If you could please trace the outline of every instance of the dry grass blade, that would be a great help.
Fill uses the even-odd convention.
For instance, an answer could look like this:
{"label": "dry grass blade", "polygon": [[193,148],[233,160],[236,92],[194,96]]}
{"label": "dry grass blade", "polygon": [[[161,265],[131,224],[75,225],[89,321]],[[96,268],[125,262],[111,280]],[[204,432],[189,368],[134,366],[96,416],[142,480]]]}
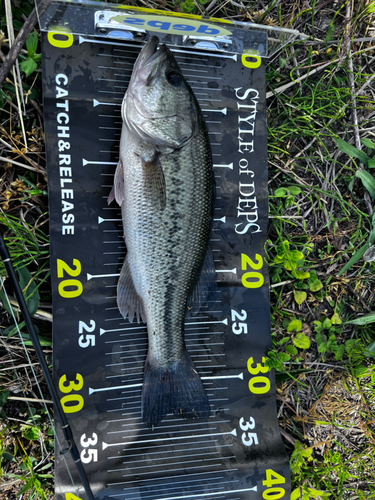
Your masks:
{"label": "dry grass blade", "polygon": [[324,69],[332,64],[331,60],[327,63],[325,63],[319,64],[319,67],[312,70],[308,72],[304,75],[291,82],[288,83],[272,91],[268,92],[267,91],[266,98],[268,99],[271,97],[286,91],[288,89],[294,86],[295,84],[300,83],[305,79],[312,76],[316,73],[323,70]]}
{"label": "dry grass blade", "polygon": [[[375,311],[375,264],[359,260],[344,276],[336,276],[374,230],[371,219],[373,204],[360,182],[351,182],[360,162],[339,151],[334,139],[338,137],[375,159],[375,154],[360,142],[365,138],[375,142],[375,73],[375,1],[325,0],[307,3],[298,1],[244,3],[240,0],[214,0],[206,2],[191,0],[191,14],[203,14],[300,30],[309,40],[283,49],[267,66],[270,215],[268,253],[271,292],[273,348],[267,355],[278,376],[290,373],[278,383],[280,426],[290,458],[294,489],[300,488],[299,498],[330,498],[339,500],[372,498],[375,494],[375,363],[374,329],[362,313]],[[24,153],[25,141],[18,128],[19,107],[4,83],[27,38],[49,1],[40,0],[23,25],[11,48],[2,45],[0,83],[7,95],[2,113],[3,126],[0,131],[0,161],[3,166],[0,183],[1,217],[16,255],[26,259],[41,288],[43,304],[39,306],[35,320],[45,335],[50,333],[51,317],[45,304],[50,298],[48,256],[46,182],[41,96],[36,94],[26,101],[27,118],[25,122],[29,153]],[[13,452],[14,434],[21,436],[20,425],[30,424],[27,404],[39,412],[41,398],[36,392],[37,382],[32,378],[30,365],[35,369],[38,384],[42,377],[31,348],[26,348],[31,357],[31,365],[16,337],[0,338],[0,381],[2,390],[19,391],[26,388],[23,394],[14,393],[5,405],[10,432],[6,433],[5,442]],[[155,9],[180,11],[190,7],[188,1],[140,0],[137,5]],[[0,498],[13,499],[22,486],[2,477]],[[30,441],[27,451],[40,458],[42,443]],[[0,311],[0,326],[3,332],[10,326],[7,312]],[[27,81],[29,88],[40,87],[40,75]],[[287,329],[294,320],[300,321],[300,330]],[[13,7],[26,4],[29,0],[15,0]],[[5,472],[13,466],[3,461]],[[368,167],[367,172],[373,176],[374,170]]]}
{"label": "dry grass blade", "polygon": [[[37,309],[37,310],[34,316],[37,319],[39,319],[53,323],[52,322],[52,314],[45,311],[41,309]],[[16,300],[12,297],[8,297],[9,302],[16,311],[19,313],[20,309]],[[4,304],[0,301],[0,307],[4,308]]]}
{"label": "dry grass blade", "polygon": [[[23,118],[23,114],[21,108],[20,97],[25,110],[25,103],[24,105],[22,85],[18,60],[16,60],[15,63],[15,76],[14,74],[16,96],[18,105],[19,115],[26,151],[27,153],[27,142],[25,128]],[[14,33],[12,13],[11,0],[4,0],[6,13],[7,22],[7,26],[10,48],[14,43]]]}
{"label": "dry grass blade", "polygon": [[9,51],[3,64],[0,68],[0,89],[18,56],[29,34],[30,34],[36,23],[38,18],[42,16],[48,7],[52,0],[40,0],[37,5],[31,13],[29,17],[24,24],[22,28],[16,38],[13,45]]}

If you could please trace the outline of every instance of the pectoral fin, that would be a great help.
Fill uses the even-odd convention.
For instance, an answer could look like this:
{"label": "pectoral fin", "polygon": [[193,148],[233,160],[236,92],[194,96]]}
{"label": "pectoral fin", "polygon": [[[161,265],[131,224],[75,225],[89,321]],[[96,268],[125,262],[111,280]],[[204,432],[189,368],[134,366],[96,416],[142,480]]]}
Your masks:
{"label": "pectoral fin", "polygon": [[108,206],[115,198],[120,207],[124,199],[124,192],[125,190],[124,181],[123,164],[121,159],[120,159],[117,166],[115,173],[114,179],[114,183],[112,189],[108,198]]}
{"label": "pectoral fin", "polygon": [[150,162],[142,158],[142,162],[144,181],[145,185],[144,186],[147,193],[154,206],[160,210],[164,210],[166,205],[166,190],[165,179],[162,167],[159,160],[159,155],[155,154],[154,158]]}
{"label": "pectoral fin", "polygon": [[127,256],[123,265],[117,287],[117,305],[124,319],[128,316],[130,322],[132,322],[135,315],[139,324],[141,320],[146,320],[142,300],[136,291],[136,290],[133,282]]}

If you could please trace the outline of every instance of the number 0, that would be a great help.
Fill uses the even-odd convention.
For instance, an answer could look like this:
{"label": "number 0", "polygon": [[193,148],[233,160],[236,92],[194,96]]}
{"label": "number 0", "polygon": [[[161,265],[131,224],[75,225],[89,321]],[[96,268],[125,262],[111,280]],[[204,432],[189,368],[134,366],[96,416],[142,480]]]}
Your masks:
{"label": "number 0", "polygon": [[261,58],[259,55],[251,54],[243,54],[241,58],[241,61],[244,66],[248,68],[254,68],[252,69],[258,68],[261,64]]}
{"label": "number 0", "polygon": [[[262,274],[258,272],[246,272],[242,277],[242,283],[244,287],[249,288],[258,288],[262,286],[264,282],[264,278]],[[250,280],[255,280],[253,281],[248,281]]]}
{"label": "number 0", "polygon": [[281,498],[285,495],[285,491],[283,488],[279,487],[273,487],[275,488],[268,489],[263,492],[262,496],[264,500],[277,500]]}
{"label": "number 0", "polygon": [[[74,413],[78,412],[82,409],[84,405],[84,401],[82,396],[78,394],[70,394],[72,395],[67,395],[63,397],[60,401],[64,413]],[[73,403],[70,405],[66,404],[68,403]]]}
{"label": "number 0", "polygon": [[50,44],[55,47],[60,48],[68,48],[72,46],[74,39],[72,34],[71,33],[67,33],[63,31],[58,31],[54,32],[48,32],[48,33],[47,37]]}
{"label": "number 0", "polygon": [[[256,394],[264,394],[268,392],[271,386],[270,381],[267,377],[263,376],[254,376],[256,377],[252,377],[249,381],[249,389],[251,393]],[[259,386],[255,386],[255,384],[262,384]]]}
{"label": "number 0", "polygon": [[[60,283],[58,287],[58,291],[61,297],[66,298],[74,298],[80,296],[83,290],[83,287],[81,282],[75,279],[68,279],[70,280],[65,280]],[[76,288],[72,290],[66,290],[66,287],[70,287],[68,286]]]}

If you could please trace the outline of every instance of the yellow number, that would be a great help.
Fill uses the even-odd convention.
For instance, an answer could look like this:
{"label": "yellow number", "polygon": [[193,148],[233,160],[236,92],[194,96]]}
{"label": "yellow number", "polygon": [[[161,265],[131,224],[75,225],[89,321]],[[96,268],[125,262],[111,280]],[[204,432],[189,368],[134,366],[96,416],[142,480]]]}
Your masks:
{"label": "yellow number", "polygon": [[284,484],[285,482],[285,478],[276,472],[271,469],[267,469],[266,472],[266,479],[261,483],[268,488],[269,488],[276,484]]}
{"label": "yellow number", "polygon": [[74,391],[78,391],[82,389],[83,385],[83,377],[78,372],[76,375],[76,380],[77,382],[70,381],[68,385],[69,386],[64,385],[67,380],[67,379],[66,375],[61,376],[59,380],[59,390],[64,393],[69,393],[74,390]]}
{"label": "yellow number", "polygon": [[[267,366],[263,366],[259,363],[257,363],[255,368],[251,367],[254,362],[253,357],[250,357],[247,362],[247,368],[250,374],[255,375],[256,375],[260,372],[261,373],[266,373],[271,369]],[[265,357],[262,357],[262,362],[264,365],[265,361]]]}
{"label": "yellow number", "polygon": [[268,489],[263,492],[262,497],[265,500],[276,500],[280,499],[285,495],[285,491],[284,489],[280,487],[278,487],[274,488]]}
{"label": "yellow number", "polygon": [[[264,282],[264,278],[262,274],[258,272],[247,272],[249,273],[245,273],[242,277],[242,283],[244,287],[249,288],[258,288],[262,286]],[[247,281],[250,279],[255,279],[258,281]]]}
{"label": "yellow number", "polygon": [[[68,48],[72,46],[74,39],[72,34],[71,33],[67,33],[63,31],[56,31],[54,32],[48,32],[47,38],[50,44],[55,47],[60,48]],[[55,38],[57,36],[58,36],[64,39],[59,39]]]}
{"label": "yellow number", "polygon": [[[268,392],[270,388],[270,381],[267,377],[263,376],[254,376],[249,381],[249,390],[254,394],[263,394]],[[248,372],[252,375],[257,375],[260,373],[268,373],[270,369],[268,366],[263,366],[265,362],[265,357],[262,357],[262,364],[257,363],[255,367],[252,366],[254,362],[253,357],[250,357],[247,362],[247,366]],[[259,386],[255,386],[255,384],[262,384]]]}
{"label": "yellow number", "polygon": [[[270,381],[267,377],[263,376],[254,376],[256,377],[252,377],[249,381],[249,389],[251,393],[256,394],[264,394],[268,392],[270,388]],[[257,384],[263,384],[259,387],[254,385]]]}
{"label": "yellow number", "polygon": [[[63,397],[60,401],[64,413],[75,413],[81,410],[84,405],[84,401],[82,396],[78,394],[71,394]],[[64,385],[67,381],[68,383],[66,375],[61,376],[59,380],[59,390],[64,393],[69,393],[72,391],[78,391],[82,389],[83,385],[83,378],[81,374],[77,373],[75,381],[69,381],[68,385]],[[73,403],[72,405],[68,405],[67,403]]]}
{"label": "yellow number", "polygon": [[258,68],[261,64],[261,58],[259,55],[247,54],[243,54],[241,57],[241,61],[244,66],[250,68],[254,68],[252,69]]}
{"label": "yellow number", "polygon": [[[77,297],[82,294],[83,288],[82,283],[76,279],[67,279],[58,284],[58,291],[61,297],[66,298],[73,298]],[[81,272],[81,262],[77,259],[73,259],[73,268],[60,259],[57,259],[57,274],[58,278],[64,278],[64,272],[70,276],[75,277],[79,276]],[[73,290],[66,290],[67,287],[73,287]]]}
{"label": "yellow number", "polygon": [[[258,272],[254,271],[246,272],[242,277],[242,285],[247,288],[258,288],[262,286],[264,282],[264,278],[262,274]],[[241,253],[241,269],[246,270],[248,265],[251,269],[260,270],[263,266],[263,259],[261,255],[257,254],[255,255],[256,263],[251,260],[247,255]]]}
{"label": "yellow number", "polygon": [[63,261],[59,259],[57,259],[57,274],[58,278],[63,278],[64,276],[64,269],[68,275],[74,277],[78,277],[81,272],[81,264],[79,260],[77,259],[73,259],[73,265],[76,269],[73,269]]}
{"label": "yellow number", "polygon": [[65,500],[82,500],[82,499],[71,493],[65,493]]}
{"label": "yellow number", "polygon": [[247,255],[241,253],[241,268],[242,270],[246,270],[248,266],[253,269],[258,270],[262,268],[263,264],[263,260],[261,255],[257,254],[256,253],[255,257],[257,261],[255,264]]}
{"label": "yellow number", "polygon": [[[84,401],[82,396],[78,394],[70,394],[72,395],[67,395],[63,397],[60,401],[64,413],[74,413],[78,412],[82,409],[84,405]],[[68,405],[66,404],[73,401],[74,405]]]}
{"label": "yellow number", "polygon": [[[61,297],[66,298],[73,298],[77,297],[82,294],[83,288],[82,283],[79,281],[75,279],[69,279],[61,282],[58,287],[58,291]],[[65,288],[70,286],[76,288],[73,290],[66,290]]]}

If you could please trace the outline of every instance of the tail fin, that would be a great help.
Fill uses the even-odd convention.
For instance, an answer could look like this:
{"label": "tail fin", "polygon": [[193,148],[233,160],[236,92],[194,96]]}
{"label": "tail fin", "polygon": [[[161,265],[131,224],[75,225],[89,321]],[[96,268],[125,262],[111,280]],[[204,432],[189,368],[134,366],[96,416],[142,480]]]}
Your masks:
{"label": "tail fin", "polygon": [[208,399],[206,393],[199,375],[196,371],[188,353],[185,351],[184,355],[177,363],[167,366],[161,366],[151,362],[147,356],[144,372],[144,377],[142,393],[142,410],[144,423],[150,428],[156,426],[165,415],[170,412],[174,412],[176,416],[180,416],[184,418],[209,418],[210,410]]}

